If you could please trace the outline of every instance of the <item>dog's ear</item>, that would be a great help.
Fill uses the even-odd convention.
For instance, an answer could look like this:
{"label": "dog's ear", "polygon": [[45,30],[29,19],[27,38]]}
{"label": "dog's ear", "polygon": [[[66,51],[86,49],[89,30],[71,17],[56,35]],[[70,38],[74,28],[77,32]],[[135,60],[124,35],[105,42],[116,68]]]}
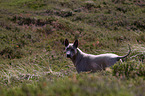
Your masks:
{"label": "dog's ear", "polygon": [[65,40],[65,46],[67,47],[69,44],[69,42],[66,38]]}
{"label": "dog's ear", "polygon": [[74,44],[72,45],[77,48],[78,46],[78,40],[75,40]]}

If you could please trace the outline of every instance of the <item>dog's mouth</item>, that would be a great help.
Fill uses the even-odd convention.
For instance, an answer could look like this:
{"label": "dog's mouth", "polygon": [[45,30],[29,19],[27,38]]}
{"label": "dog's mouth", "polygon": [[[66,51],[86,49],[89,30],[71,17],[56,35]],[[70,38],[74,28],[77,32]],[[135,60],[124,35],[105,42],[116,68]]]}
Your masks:
{"label": "dog's mouth", "polygon": [[71,55],[67,54],[66,56],[67,58],[71,58]]}

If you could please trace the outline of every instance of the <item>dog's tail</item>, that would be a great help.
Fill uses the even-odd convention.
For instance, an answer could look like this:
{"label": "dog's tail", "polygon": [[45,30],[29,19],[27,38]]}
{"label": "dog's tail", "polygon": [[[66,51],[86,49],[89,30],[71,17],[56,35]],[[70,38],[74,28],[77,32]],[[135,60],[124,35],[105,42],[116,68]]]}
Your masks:
{"label": "dog's tail", "polygon": [[118,56],[117,59],[118,60],[122,59],[126,57],[131,53],[131,49],[129,44],[128,43],[129,49],[129,50],[127,54],[123,56]]}

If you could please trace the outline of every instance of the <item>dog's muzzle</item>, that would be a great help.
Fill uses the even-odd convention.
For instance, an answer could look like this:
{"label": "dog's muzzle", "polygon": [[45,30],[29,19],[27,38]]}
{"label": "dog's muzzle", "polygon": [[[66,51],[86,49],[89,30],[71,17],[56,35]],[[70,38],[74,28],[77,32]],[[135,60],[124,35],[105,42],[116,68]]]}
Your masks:
{"label": "dog's muzzle", "polygon": [[71,58],[71,52],[69,51],[66,52],[66,57],[69,58]]}
{"label": "dog's muzzle", "polygon": [[71,58],[71,55],[69,54],[65,55],[68,57],[66,58]]}

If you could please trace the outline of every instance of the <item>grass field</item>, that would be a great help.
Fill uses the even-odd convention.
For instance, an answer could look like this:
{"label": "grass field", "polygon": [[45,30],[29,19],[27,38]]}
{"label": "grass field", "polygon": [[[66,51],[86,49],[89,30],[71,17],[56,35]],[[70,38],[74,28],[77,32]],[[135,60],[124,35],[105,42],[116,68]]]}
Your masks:
{"label": "grass field", "polygon": [[[145,96],[145,16],[145,2],[141,0],[75,0],[0,0],[0,95],[3,96],[90,96]],[[84,73],[78,74],[70,59],[66,58],[65,51],[64,41],[67,37],[73,43],[75,39],[79,39],[79,48],[86,53],[98,54],[107,53],[114,53],[120,55],[125,55],[128,50],[128,44],[130,44],[132,50],[130,56],[122,62],[118,62],[109,70],[93,73]]]}

